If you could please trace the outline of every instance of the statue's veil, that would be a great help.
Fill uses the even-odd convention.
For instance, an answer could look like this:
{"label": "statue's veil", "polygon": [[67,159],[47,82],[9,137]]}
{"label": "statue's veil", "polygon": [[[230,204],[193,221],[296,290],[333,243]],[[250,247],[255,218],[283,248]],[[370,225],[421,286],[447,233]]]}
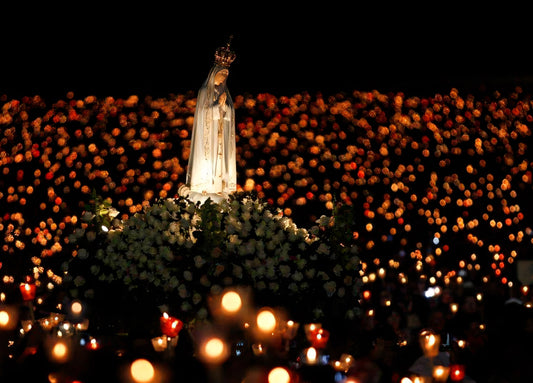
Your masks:
{"label": "statue's veil", "polygon": [[[217,130],[213,126],[216,112],[218,117],[218,98],[222,93],[226,93],[226,114],[224,120],[224,134],[223,143],[225,151],[223,169],[223,177],[226,187],[225,192],[236,191],[236,164],[235,123],[235,112],[233,103],[225,80],[221,85],[215,86],[215,76],[220,71],[227,68],[215,62],[198,93],[191,140],[191,148],[186,178],[186,182],[191,188],[200,187],[202,183],[212,177],[213,165],[216,160],[216,152],[217,148],[213,147],[206,148],[206,143],[215,141],[213,135],[217,134]],[[209,125],[212,129],[206,129]],[[212,137],[205,136],[210,134]]]}

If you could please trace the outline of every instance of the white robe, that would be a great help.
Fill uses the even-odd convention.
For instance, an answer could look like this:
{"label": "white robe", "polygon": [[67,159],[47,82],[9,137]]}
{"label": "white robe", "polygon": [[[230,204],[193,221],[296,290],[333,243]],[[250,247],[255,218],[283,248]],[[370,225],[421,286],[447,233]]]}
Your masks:
{"label": "white robe", "polygon": [[[216,197],[226,197],[236,190],[236,152],[235,129],[235,112],[232,101],[225,83],[215,86],[214,79],[217,72],[224,68],[215,64],[211,70],[206,81],[200,89],[198,94],[191,139],[191,148],[188,165],[186,183],[190,190],[189,194],[192,200],[204,200],[210,197],[215,200],[220,200]],[[219,104],[219,98],[222,93],[226,93],[226,100],[224,104]]]}

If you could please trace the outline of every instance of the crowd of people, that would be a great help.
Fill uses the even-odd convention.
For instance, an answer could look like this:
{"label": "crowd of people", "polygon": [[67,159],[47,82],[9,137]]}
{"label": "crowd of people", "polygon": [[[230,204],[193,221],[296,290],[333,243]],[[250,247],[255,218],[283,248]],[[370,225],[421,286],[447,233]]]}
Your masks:
{"label": "crowd of people", "polygon": [[[421,328],[432,327],[445,338],[450,333],[448,346],[467,366],[467,374],[477,381],[507,382],[523,380],[515,375],[530,355],[526,344],[533,334],[529,302],[527,262],[532,244],[531,212],[532,162],[529,153],[533,104],[529,94],[518,87],[506,95],[499,92],[477,96],[451,89],[449,93],[426,96],[409,96],[400,92],[358,91],[328,95],[303,92],[289,96],[265,94],[235,96],[238,182],[239,190],[254,193],[303,227],[309,227],[322,215],[334,215],[338,205],[350,205],[354,210],[353,235],[360,245],[362,292],[361,332],[354,334],[361,362],[379,371],[380,381],[397,381],[415,361],[418,350],[413,339]],[[63,275],[60,265],[73,254],[67,237],[80,223],[80,218],[96,195],[108,201],[125,220],[160,198],[174,198],[185,179],[196,98],[194,92],[159,98],[133,95],[124,99],[90,96],[79,98],[70,91],[63,99],[47,100],[38,95],[15,99],[0,94],[0,202],[3,207],[0,222],[1,243],[0,268],[3,287],[14,286],[31,277],[41,282],[44,289],[60,288]],[[457,340],[465,340],[468,347],[457,349]]]}

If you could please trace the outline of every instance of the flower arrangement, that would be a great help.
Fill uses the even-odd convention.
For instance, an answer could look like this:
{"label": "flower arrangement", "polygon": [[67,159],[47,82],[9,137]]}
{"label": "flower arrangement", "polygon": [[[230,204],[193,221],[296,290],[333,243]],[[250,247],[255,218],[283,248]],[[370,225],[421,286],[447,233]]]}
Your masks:
{"label": "flower arrangement", "polygon": [[65,264],[73,296],[93,297],[98,286],[110,286],[121,291],[122,296],[144,297],[153,305],[172,306],[185,320],[204,319],[208,316],[207,299],[231,286],[246,286],[252,289],[254,298],[258,303],[284,306],[295,314],[308,318],[335,317],[352,318],[357,315],[360,264],[350,225],[351,221],[349,206],[340,207],[331,217],[322,216],[311,229],[300,228],[288,217],[250,193],[236,193],[219,203],[209,200],[200,204],[183,197],[161,199],[123,222],[108,214],[115,214],[113,208],[99,200],[95,201],[96,208],[84,216],[85,224],[70,236],[70,242],[76,245],[75,256]]}

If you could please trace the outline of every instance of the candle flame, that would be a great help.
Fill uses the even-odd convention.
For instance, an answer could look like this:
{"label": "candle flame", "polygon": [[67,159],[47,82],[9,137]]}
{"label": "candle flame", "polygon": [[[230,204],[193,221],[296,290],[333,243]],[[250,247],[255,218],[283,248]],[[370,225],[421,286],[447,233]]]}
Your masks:
{"label": "candle flame", "polygon": [[306,356],[307,360],[309,363],[313,363],[316,362],[317,358],[317,351],[314,347],[310,347],[307,349]]}
{"label": "candle flame", "polygon": [[430,335],[426,338],[426,339],[428,346],[431,347],[435,345],[436,339],[434,335],[432,334]]}

